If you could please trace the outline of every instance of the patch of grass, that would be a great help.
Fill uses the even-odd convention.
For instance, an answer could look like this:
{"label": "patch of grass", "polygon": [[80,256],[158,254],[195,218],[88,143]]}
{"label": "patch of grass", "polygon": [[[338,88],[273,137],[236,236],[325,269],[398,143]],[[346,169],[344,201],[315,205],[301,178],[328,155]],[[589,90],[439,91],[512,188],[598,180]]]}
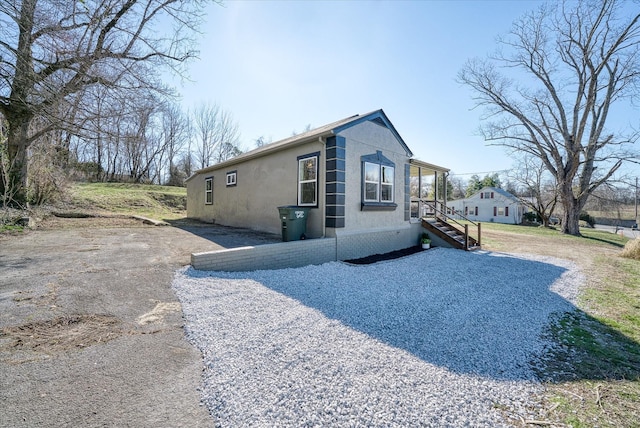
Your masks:
{"label": "patch of grass", "polygon": [[640,343],[640,261],[618,257],[611,257],[595,256],[595,269],[606,273],[606,278],[584,290],[581,303],[595,313],[595,317],[603,323],[613,326],[622,333]]}
{"label": "patch of grass", "polygon": [[[556,343],[545,357],[546,364],[537,370],[540,377],[554,383],[573,381],[595,380],[599,381],[620,380],[640,381],[640,344],[620,330],[616,324],[607,323],[582,311],[578,310],[572,313],[565,314],[550,324],[549,328],[545,335]],[[640,383],[635,386],[640,388]]]}
{"label": "patch of grass", "polygon": [[587,228],[582,228],[581,233],[583,237],[590,240],[613,245],[622,249],[629,240],[627,237],[611,233],[606,231]]}
{"label": "patch of grass", "polygon": [[[482,222],[481,227],[482,230],[490,230],[516,233],[520,235],[550,236],[561,235],[554,226],[547,227],[537,226],[530,226],[509,224],[486,222]],[[470,232],[475,230],[474,226],[470,226]]]}
{"label": "patch of grass", "polygon": [[120,183],[77,183],[70,189],[71,205],[80,209],[105,213],[110,213],[147,216],[152,218],[168,220],[181,218],[186,215],[186,188],[167,186]]}
{"label": "patch of grass", "polygon": [[[583,238],[562,234],[558,226],[545,227],[539,226],[530,226],[490,223],[484,222],[481,226],[482,230],[515,233],[519,235],[528,235],[540,237],[545,237],[569,240],[581,240],[586,237],[588,240],[597,241],[593,244],[602,243],[607,243],[622,248],[629,239],[629,238],[601,230],[585,227],[581,227],[580,232]],[[470,233],[476,231],[470,227]],[[582,243],[589,243],[587,240]]]}
{"label": "patch of grass", "polygon": [[19,233],[24,231],[24,226],[8,224],[2,224],[4,225],[0,225],[0,233]]}

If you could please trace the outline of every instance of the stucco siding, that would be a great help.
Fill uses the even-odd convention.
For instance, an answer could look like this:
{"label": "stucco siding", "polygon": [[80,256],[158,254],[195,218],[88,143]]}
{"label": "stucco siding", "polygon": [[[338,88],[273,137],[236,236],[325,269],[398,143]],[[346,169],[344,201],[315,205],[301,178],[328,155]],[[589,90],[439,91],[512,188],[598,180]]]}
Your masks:
{"label": "stucco siding", "polygon": [[[297,205],[297,191],[298,157],[312,153],[321,152],[318,164],[318,208],[310,207],[307,223],[307,236],[312,238],[322,236],[324,204],[324,181],[325,171],[323,145],[319,141],[298,146],[265,156],[201,173],[187,181],[188,198],[187,209],[187,216],[228,226],[243,227],[274,233],[281,233],[281,226],[277,206]],[[204,187],[206,177],[213,177],[213,204],[207,206],[204,202]],[[237,182],[235,186],[226,186],[226,173],[236,171]]]}
{"label": "stucco siding", "polygon": [[[409,157],[390,130],[371,122],[366,121],[339,133],[346,138],[345,207],[345,229],[351,231],[393,226],[406,224],[404,214],[404,176],[405,164],[409,161]],[[362,174],[361,157],[374,154],[379,151],[395,164],[394,177],[394,202],[398,207],[392,211],[362,211]]]}

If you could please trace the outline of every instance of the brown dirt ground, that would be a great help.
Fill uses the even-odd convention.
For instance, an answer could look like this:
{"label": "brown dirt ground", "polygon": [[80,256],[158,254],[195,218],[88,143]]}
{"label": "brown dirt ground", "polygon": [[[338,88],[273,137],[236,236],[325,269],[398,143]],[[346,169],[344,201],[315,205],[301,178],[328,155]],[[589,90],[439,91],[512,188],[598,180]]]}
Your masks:
{"label": "brown dirt ground", "polygon": [[34,230],[0,235],[0,404],[0,427],[121,426],[152,427],[193,427],[212,426],[216,423],[201,404],[199,391],[202,367],[200,352],[184,340],[180,305],[170,287],[175,270],[189,263],[190,253],[279,240],[276,236],[186,221],[176,221],[173,226],[148,226],[137,220],[121,217],[81,218],[62,218],[48,217]]}

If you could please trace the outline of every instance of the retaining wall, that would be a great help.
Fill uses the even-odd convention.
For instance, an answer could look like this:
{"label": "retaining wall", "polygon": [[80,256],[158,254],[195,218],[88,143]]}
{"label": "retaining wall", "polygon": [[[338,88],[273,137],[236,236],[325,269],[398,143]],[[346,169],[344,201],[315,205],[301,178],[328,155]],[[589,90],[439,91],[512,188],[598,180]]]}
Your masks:
{"label": "retaining wall", "polygon": [[242,271],[289,268],[324,263],[331,261],[355,259],[377,254],[381,254],[417,245],[423,229],[419,224],[414,224],[398,229],[382,229],[336,234],[338,236],[244,247],[191,254],[191,264],[195,269],[204,270],[231,271]]}
{"label": "retaining wall", "polygon": [[336,238],[321,238],[262,245],[191,254],[191,264],[195,269],[204,270],[235,271],[244,271],[268,269],[278,269],[290,267],[299,267],[312,264],[320,264],[336,260]]}

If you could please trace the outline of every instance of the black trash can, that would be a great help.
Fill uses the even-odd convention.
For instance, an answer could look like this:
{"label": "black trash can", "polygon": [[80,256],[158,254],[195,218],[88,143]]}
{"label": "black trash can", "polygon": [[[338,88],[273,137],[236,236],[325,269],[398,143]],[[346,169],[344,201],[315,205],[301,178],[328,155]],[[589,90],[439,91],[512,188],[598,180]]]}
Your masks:
{"label": "black trash can", "polygon": [[309,208],[296,206],[283,206],[278,207],[282,229],[282,240],[286,242],[291,241],[306,239],[306,225]]}

